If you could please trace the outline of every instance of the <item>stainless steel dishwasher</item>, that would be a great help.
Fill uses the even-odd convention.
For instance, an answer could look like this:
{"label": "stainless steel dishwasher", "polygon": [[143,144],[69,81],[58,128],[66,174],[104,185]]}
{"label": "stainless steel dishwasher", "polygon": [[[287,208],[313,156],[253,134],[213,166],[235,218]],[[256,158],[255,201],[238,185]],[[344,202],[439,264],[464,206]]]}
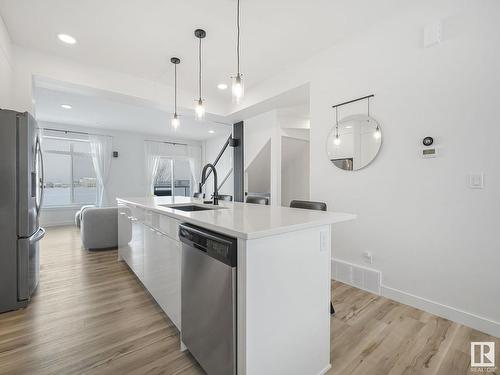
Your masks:
{"label": "stainless steel dishwasher", "polygon": [[179,236],[182,243],[181,296],[181,336],[183,342],[208,375],[236,375],[236,274],[237,240],[229,237],[188,224],[181,224],[179,228]]}

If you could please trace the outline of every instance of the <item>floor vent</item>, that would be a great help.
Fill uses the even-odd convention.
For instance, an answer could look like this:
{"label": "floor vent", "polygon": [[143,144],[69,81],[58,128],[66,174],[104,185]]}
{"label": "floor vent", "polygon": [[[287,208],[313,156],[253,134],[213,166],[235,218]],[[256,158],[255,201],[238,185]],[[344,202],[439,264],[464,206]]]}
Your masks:
{"label": "floor vent", "polygon": [[370,292],[375,294],[380,295],[381,281],[381,275],[380,271],[375,270],[338,260],[339,259],[332,259],[332,278],[336,280],[353,286]]}

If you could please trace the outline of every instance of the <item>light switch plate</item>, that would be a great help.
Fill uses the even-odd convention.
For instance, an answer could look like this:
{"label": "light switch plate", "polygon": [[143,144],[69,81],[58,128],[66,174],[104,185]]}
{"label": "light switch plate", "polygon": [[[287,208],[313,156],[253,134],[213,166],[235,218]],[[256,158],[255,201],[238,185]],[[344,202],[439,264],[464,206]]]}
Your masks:
{"label": "light switch plate", "polygon": [[441,43],[442,37],[442,24],[441,20],[439,20],[428,24],[424,27],[423,44],[425,48],[427,48],[437,44]]}
{"label": "light switch plate", "polygon": [[483,189],[484,187],[484,174],[482,173],[480,174],[470,174],[468,177],[468,182],[469,188],[474,189]]}
{"label": "light switch plate", "polygon": [[362,256],[363,256],[365,263],[372,264],[373,262],[373,256],[371,252],[369,251],[365,251]]}
{"label": "light switch plate", "polygon": [[328,248],[329,250],[328,241],[328,232],[324,231],[321,231],[320,234],[320,251],[327,251]]}

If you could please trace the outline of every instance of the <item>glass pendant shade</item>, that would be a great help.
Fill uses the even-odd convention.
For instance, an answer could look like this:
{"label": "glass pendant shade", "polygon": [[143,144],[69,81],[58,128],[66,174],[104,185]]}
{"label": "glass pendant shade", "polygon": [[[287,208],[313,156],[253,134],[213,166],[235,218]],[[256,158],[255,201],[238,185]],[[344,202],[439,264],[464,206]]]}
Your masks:
{"label": "glass pendant shade", "polygon": [[199,65],[198,78],[198,82],[199,98],[196,102],[195,113],[195,119],[199,121],[205,119],[205,111],[206,111],[204,102],[202,98],[202,39],[206,37],[206,32],[202,29],[196,29],[194,33],[195,37],[199,39],[198,50],[198,61]]}
{"label": "glass pendant shade", "polygon": [[174,114],[171,120],[171,125],[174,130],[178,128],[180,125],[180,121],[179,117],[177,113],[174,113]]}
{"label": "glass pendant shade", "polygon": [[200,98],[197,102],[196,109],[195,107],[196,119],[199,120],[203,120],[205,117],[205,106],[203,100]]}
{"label": "glass pendant shade", "polygon": [[237,104],[240,103],[241,99],[243,98],[244,92],[244,86],[241,74],[237,74],[232,80],[232,94],[233,102]]}
{"label": "glass pendant shade", "polygon": [[238,104],[242,100],[244,93],[244,87],[241,73],[240,72],[240,0],[237,0],[237,11],[236,15],[237,35],[236,56],[237,54],[237,72],[236,76],[232,77],[232,99],[233,103]]}
{"label": "glass pendant shade", "polygon": [[340,137],[337,135],[334,140],[334,142],[333,140],[334,145],[339,146],[341,143]]}

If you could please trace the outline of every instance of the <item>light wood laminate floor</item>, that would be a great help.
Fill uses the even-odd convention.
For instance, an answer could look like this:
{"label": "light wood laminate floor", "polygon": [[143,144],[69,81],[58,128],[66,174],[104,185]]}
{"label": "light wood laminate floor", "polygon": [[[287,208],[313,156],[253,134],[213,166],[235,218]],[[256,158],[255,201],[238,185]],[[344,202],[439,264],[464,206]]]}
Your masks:
{"label": "light wood laminate floor", "polygon": [[[39,289],[27,309],[0,314],[0,374],[204,374],[189,352],[180,352],[178,331],[136,279],[124,263],[118,262],[116,250],[96,252],[81,250],[79,231],[73,227],[50,228],[41,248],[41,275]],[[402,374],[438,374],[443,375],[470,374],[470,341],[495,341],[497,348],[497,367],[500,361],[500,340],[463,326],[387,299],[335,282],[333,286],[333,299],[337,314],[332,318],[331,335],[332,375],[363,374],[397,375]]]}

